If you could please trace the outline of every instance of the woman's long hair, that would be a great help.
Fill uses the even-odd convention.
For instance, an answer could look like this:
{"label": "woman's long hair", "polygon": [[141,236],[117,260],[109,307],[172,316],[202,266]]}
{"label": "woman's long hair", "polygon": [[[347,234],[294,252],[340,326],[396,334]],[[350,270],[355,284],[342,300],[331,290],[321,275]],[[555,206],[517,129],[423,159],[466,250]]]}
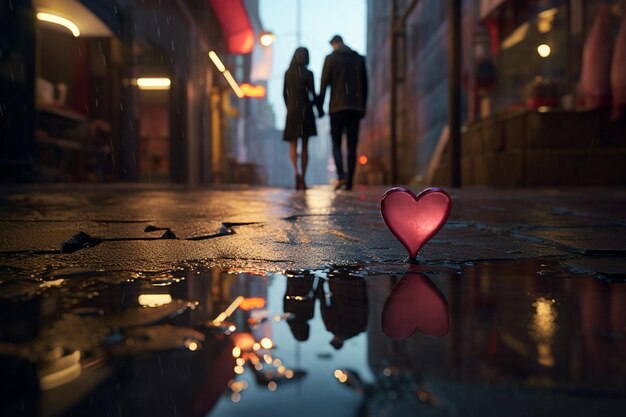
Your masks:
{"label": "woman's long hair", "polygon": [[294,53],[293,57],[290,64],[290,67],[298,66],[302,66],[307,67],[309,63],[309,53],[307,48],[303,47],[298,47]]}

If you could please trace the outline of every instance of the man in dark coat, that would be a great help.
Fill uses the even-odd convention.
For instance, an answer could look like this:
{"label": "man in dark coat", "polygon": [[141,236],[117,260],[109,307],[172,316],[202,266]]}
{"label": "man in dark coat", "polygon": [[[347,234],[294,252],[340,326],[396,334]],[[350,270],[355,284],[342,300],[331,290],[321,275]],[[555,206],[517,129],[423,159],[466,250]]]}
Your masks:
{"label": "man in dark coat", "polygon": [[[327,86],[331,86],[329,109],[333,147],[333,154],[337,170],[338,180],[337,189],[344,188],[348,190],[352,189],[356,162],[356,153],[360,120],[365,114],[366,103],[368,90],[368,83],[365,62],[365,58],[345,45],[341,36],[335,35],[330,42],[334,51],[326,57],[323,68],[319,98],[321,103],[324,103]],[[348,143],[348,174],[344,173],[341,144],[344,131],[346,132]]]}

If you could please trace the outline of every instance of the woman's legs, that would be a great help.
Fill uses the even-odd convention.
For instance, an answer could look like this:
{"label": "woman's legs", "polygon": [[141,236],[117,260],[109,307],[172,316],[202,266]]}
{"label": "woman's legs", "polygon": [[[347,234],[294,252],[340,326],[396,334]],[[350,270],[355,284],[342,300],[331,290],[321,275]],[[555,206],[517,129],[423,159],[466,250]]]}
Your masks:
{"label": "woman's legs", "polygon": [[298,139],[290,141],[290,157],[294,170],[296,177],[296,189],[302,189],[306,188],[304,181],[304,178],[306,171],[308,163],[308,137],[303,137],[301,143],[300,168],[298,170],[298,151],[297,147],[298,143]]}
{"label": "woman's legs", "polygon": [[301,189],[301,182],[300,178],[301,178],[298,168],[297,147],[298,142],[297,138],[290,141],[290,157],[295,174],[295,187],[297,190]]}
{"label": "woman's legs", "polygon": [[301,143],[301,168],[302,176],[304,179],[304,177],[306,173],[308,162],[308,137],[303,137]]}
{"label": "woman's legs", "polygon": [[290,144],[290,157],[292,165],[294,169],[295,174],[298,175],[299,173],[297,159],[297,143],[298,143],[297,139],[289,142]]}

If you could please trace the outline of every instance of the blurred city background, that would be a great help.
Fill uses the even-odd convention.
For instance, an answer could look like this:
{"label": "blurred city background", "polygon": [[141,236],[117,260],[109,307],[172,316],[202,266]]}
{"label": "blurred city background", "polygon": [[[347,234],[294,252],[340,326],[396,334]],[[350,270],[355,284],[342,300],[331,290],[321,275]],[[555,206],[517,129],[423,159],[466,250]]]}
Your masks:
{"label": "blurred city background", "polygon": [[[347,416],[624,416],[626,408],[626,45],[626,0],[0,0],[0,416]],[[282,130],[284,126],[283,77],[297,46],[307,46],[317,89],[330,38],[337,34],[366,58],[370,92],[359,141],[356,186],[351,192],[335,192],[328,116],[317,120],[318,136],[311,139],[307,192],[292,191],[294,176]],[[414,191],[431,184],[446,186],[452,202],[449,220],[412,263],[381,217],[381,197],[390,184],[408,184]],[[433,213],[416,207],[414,224],[421,227]]]}
{"label": "blurred city background", "polygon": [[[328,41],[334,33],[341,33],[349,46],[366,56],[370,78],[368,113],[361,126],[357,183],[375,185],[393,183],[417,184],[558,185],[624,184],[626,180],[624,109],[626,102],[626,2],[622,0],[473,0],[457,1],[371,0],[329,1],[293,0],[140,0],[6,0],[0,6],[0,175],[5,182],[164,182],[190,184],[218,184],[235,183],[291,186],[293,181],[287,146],[281,139],[285,110],[282,100],[283,74],[297,45],[308,46],[318,89],[323,57],[331,51]],[[311,159],[308,177],[309,184],[327,184],[335,178],[327,117],[317,120],[319,135],[310,143]]]}

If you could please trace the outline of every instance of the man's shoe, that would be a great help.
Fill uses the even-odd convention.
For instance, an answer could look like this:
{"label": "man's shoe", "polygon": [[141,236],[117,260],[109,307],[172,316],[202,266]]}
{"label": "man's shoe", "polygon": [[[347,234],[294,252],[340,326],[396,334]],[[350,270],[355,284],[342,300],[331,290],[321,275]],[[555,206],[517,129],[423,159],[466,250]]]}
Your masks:
{"label": "man's shoe", "polygon": [[346,183],[347,184],[345,179],[339,179],[335,187],[335,191],[336,191],[347,188],[346,187]]}

